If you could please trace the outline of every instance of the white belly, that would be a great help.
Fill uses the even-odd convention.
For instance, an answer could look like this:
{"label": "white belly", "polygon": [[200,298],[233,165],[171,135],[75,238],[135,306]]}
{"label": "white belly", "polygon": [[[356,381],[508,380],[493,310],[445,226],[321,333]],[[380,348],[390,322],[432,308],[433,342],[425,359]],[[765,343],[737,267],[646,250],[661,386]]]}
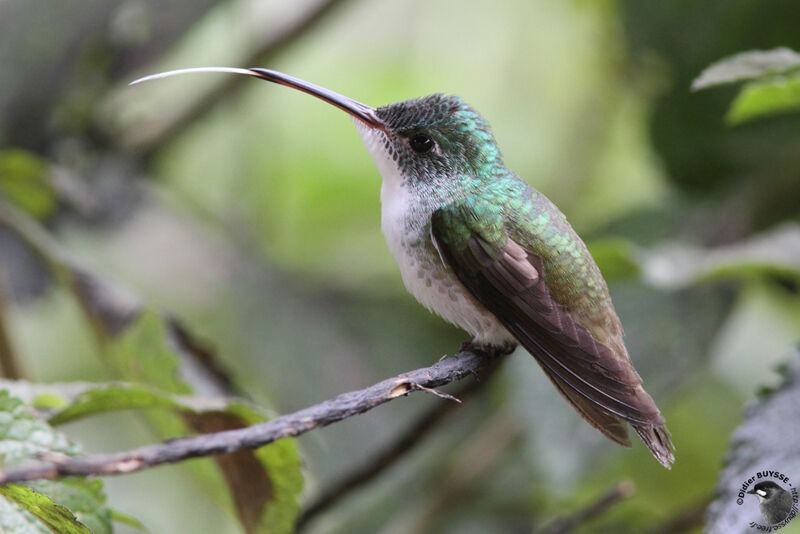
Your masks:
{"label": "white belly", "polygon": [[406,289],[425,307],[475,336],[474,342],[500,345],[515,341],[494,315],[490,312],[471,295],[451,270],[447,268],[432,246],[429,233],[429,216],[423,216],[426,224],[409,224],[409,214],[406,209],[410,204],[406,191],[396,182],[384,181],[381,191],[382,213],[382,228],[388,246],[398,265]]}

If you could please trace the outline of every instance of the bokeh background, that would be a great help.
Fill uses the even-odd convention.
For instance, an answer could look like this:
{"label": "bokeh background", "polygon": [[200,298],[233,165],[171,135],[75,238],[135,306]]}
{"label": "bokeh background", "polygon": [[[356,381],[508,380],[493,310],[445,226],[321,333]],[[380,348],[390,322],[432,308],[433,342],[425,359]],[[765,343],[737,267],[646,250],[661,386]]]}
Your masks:
{"label": "bokeh background", "polygon": [[[800,7],[795,0],[682,2],[517,0],[500,3],[367,0],[313,1],[0,0],[0,195],[11,196],[19,173],[42,178],[41,194],[26,207],[73,257],[155,308],[176,315],[213,348],[239,389],[258,403],[283,414],[454,354],[466,335],[424,310],[406,293],[380,231],[379,176],[346,115],[306,95],[259,81],[216,74],[195,75],[127,87],[136,77],[168,69],[207,65],[258,66],[285,71],[375,106],[437,92],[459,94],[489,119],[508,166],[556,202],[593,251],[607,279],[637,367],[668,420],[678,451],[673,471],[662,469],[639,443],[629,451],[607,442],[566,405],[528,355],[517,350],[476,397],[457,410],[399,463],[304,526],[311,533],[522,533],[589,502],[620,480],[632,479],[638,491],[579,532],[701,531],[701,515],[719,474],[732,432],[758,389],[778,382],[775,366],[790,360],[800,334],[800,114],[788,114],[732,125],[725,120],[736,86],[690,92],[691,81],[710,63],[740,51],[784,46],[800,50]],[[13,233],[0,225],[0,263],[5,299],[2,322],[27,379],[43,382],[110,379],[84,315]],[[152,532],[241,532],[234,516],[185,467],[173,466],[106,481],[110,503],[142,521]],[[365,460],[442,399],[417,394],[300,438],[306,502]],[[64,427],[88,451],[114,451],[157,439],[137,413],[115,413]]]}

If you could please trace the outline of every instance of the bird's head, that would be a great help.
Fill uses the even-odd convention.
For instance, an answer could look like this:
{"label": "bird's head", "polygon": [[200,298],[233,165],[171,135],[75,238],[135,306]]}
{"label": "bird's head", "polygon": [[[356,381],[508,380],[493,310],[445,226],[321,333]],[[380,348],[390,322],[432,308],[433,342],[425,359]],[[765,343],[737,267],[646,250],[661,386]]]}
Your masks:
{"label": "bird's head", "polygon": [[355,121],[366,145],[376,160],[382,157],[391,161],[404,179],[435,183],[438,178],[450,176],[472,176],[478,178],[485,176],[498,166],[502,165],[501,156],[487,121],[459,97],[436,94],[395,103],[376,108],[376,115],[385,123],[385,129],[370,128]]}
{"label": "bird's head", "polygon": [[785,490],[776,483],[772,481],[763,481],[754,485],[754,486],[751,490],[747,491],[748,494],[752,494],[756,496],[760,502],[768,501],[772,498],[783,493]]}

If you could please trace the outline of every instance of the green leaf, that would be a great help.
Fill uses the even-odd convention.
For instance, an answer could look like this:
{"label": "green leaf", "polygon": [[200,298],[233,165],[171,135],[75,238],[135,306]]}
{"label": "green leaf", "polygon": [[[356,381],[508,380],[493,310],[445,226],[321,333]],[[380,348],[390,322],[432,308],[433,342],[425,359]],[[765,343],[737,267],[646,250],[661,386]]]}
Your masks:
{"label": "green leaf", "polygon": [[171,393],[186,394],[191,393],[191,387],[178,377],[180,359],[168,345],[168,332],[163,320],[156,312],[144,311],[118,335],[107,344],[105,352],[112,364],[117,367],[121,379],[147,384]]}
{"label": "green leaf", "polygon": [[58,395],[49,393],[42,393],[31,400],[32,406],[38,410],[52,410],[62,408],[67,404],[67,401],[62,397]]}
{"label": "green leaf", "polygon": [[84,525],[94,534],[109,534],[113,531],[111,511],[106,507],[106,498],[103,492],[103,485],[101,480],[91,480],[75,478],[56,481],[39,481],[28,484],[31,489],[48,497],[54,501],[68,508],[80,523]]}
{"label": "green leaf", "polygon": [[[92,534],[92,532],[73,515],[68,508],[57,504],[44,495],[24,486],[13,484],[0,487],[1,501],[5,501],[0,506],[0,526],[3,532],[51,532],[57,534]],[[17,509],[8,506],[9,502],[15,504]]]}
{"label": "green leaf", "polygon": [[714,86],[759,78],[783,73],[800,67],[800,55],[792,50],[784,47],[766,51],[759,50],[744,52],[728,57],[714,63],[705,69],[692,83],[692,90],[699,90]]}
{"label": "green leaf", "polygon": [[[265,467],[270,477],[271,497],[270,502],[252,503],[262,510],[256,529],[247,529],[251,532],[278,533],[293,532],[298,509],[297,499],[303,488],[302,464],[294,440],[283,439],[256,450],[255,455]],[[228,408],[229,413],[239,418],[242,426],[264,421],[264,416],[247,404],[230,404]],[[250,500],[250,496],[245,493],[244,498]]]}
{"label": "green leaf", "polygon": [[[112,532],[110,512],[106,506],[101,480],[65,479],[56,482],[44,481],[32,483],[27,486],[11,484],[0,487],[0,532],[34,532],[83,533],[107,534]],[[0,450],[4,465],[16,464],[42,456],[63,455],[72,456],[78,453],[78,447],[70,442],[62,433],[52,428],[45,422],[34,417],[22,400],[9,395],[4,389],[0,394]]]}
{"label": "green leaf", "polygon": [[49,422],[54,425],[59,425],[80,418],[105,412],[128,409],[163,408],[177,408],[178,404],[167,395],[140,385],[116,385],[102,386],[83,392],[49,418]]}
{"label": "green leaf", "polygon": [[[179,375],[183,364],[196,365],[197,352],[206,350],[187,337],[187,333],[161,315],[136,303],[123,299],[113,288],[92,273],[67,265],[68,273],[65,278],[93,327],[103,355],[118,379],[157,389],[167,394],[190,395],[193,387]],[[302,487],[299,455],[293,440],[284,440],[279,444],[268,444],[263,451],[241,451],[190,464],[215,496],[234,505],[240,521],[247,532],[266,532],[279,534],[292,531],[294,519],[299,511],[298,497]],[[238,413],[231,413],[223,406],[219,409],[199,410],[172,399],[175,405],[146,390],[130,390],[92,393],[53,421],[59,422],[91,412],[124,408],[169,408],[148,411],[147,418],[163,439],[195,434],[242,427],[250,423]],[[267,420],[260,413],[252,422]]]}
{"label": "green leaf", "polygon": [[[297,499],[303,487],[300,458],[293,440],[282,440],[254,451],[241,451],[215,458],[220,473],[230,489],[232,498],[240,519],[248,532],[284,533],[292,531],[298,510]],[[50,420],[54,425],[102,412],[124,409],[167,409],[179,415],[172,418],[156,418],[163,432],[181,436],[189,432],[212,432],[243,427],[270,419],[268,415],[242,401],[203,399],[172,395],[138,384],[113,384],[107,386],[101,385],[78,394],[62,409],[51,416]],[[205,469],[201,474],[219,484],[219,476]]]}
{"label": "green leaf", "polygon": [[[155,418],[163,432],[173,435],[184,435],[191,432],[212,432],[242,427],[268,420],[270,415],[247,402],[231,399],[212,399],[174,395],[143,384],[31,384],[6,381],[0,383],[12,388],[25,398],[39,399],[44,397],[56,400],[49,405],[49,423],[56,425],[104,412],[128,409],[148,409],[152,418],[157,408],[162,417]],[[247,532],[279,533],[292,531],[298,510],[297,499],[302,489],[301,460],[293,440],[284,439],[254,451],[241,451],[214,458],[220,473],[210,469],[199,470],[201,474],[221,488],[223,480],[229,485],[233,503]],[[210,462],[201,464],[210,467]]]}
{"label": "green leaf", "polygon": [[128,515],[123,513],[116,510],[111,509],[110,511],[112,520],[116,522],[124,524],[142,531],[147,531],[146,527],[142,523],[136,519]]}
{"label": "green leaf", "polygon": [[10,396],[7,391],[0,391],[0,457],[3,465],[16,464],[33,457],[55,453],[73,455],[78,452],[78,448],[73,444],[61,433],[53,429],[44,421],[36,419],[29,413],[27,408],[21,400]]}
{"label": "green leaf", "polygon": [[756,118],[800,110],[800,75],[778,77],[768,80],[753,82],[746,85],[737,96],[733,102],[726,116],[726,120],[731,124],[739,124]]}
{"label": "green leaf", "polygon": [[[208,468],[209,462],[195,464],[198,474],[207,481],[210,488],[227,487],[240,521],[247,532],[291,533],[299,509],[298,498],[302,488],[301,462],[295,443],[291,440],[283,440],[254,451],[244,451],[215,457],[216,472]],[[90,392],[53,418],[58,422],[93,411],[126,408],[171,408],[169,412],[162,411],[148,413],[150,420],[164,438],[238,428],[269,419],[264,414],[242,404],[225,405],[203,409],[184,402],[178,397],[171,397],[141,388],[116,389]],[[119,332],[106,339],[104,352],[119,373],[119,378],[151,386],[172,394],[186,395],[191,393],[191,387],[178,376],[181,359],[170,331],[162,316],[146,309]]]}
{"label": "green leaf", "polygon": [[[189,395],[193,390],[180,374],[182,370],[197,371],[197,359],[210,360],[210,353],[173,320],[168,320],[120,292],[92,273],[78,267],[49,240],[45,232],[31,221],[8,209],[14,225],[52,265],[60,280],[74,294],[94,331],[103,355],[116,378],[137,383],[146,388],[155,388],[168,394]],[[248,532],[290,532],[299,507],[297,500],[302,487],[299,455],[293,440],[286,439],[257,451],[243,451],[189,464],[208,481],[209,490],[235,505],[240,520]],[[253,422],[266,420],[266,416],[255,411],[232,413],[223,406],[218,409],[197,409],[172,399],[167,401],[152,392],[141,389],[91,394],[80,400],[82,404],[69,407],[53,421],[60,422],[86,414],[125,407],[169,408],[148,411],[147,416],[162,437],[169,438],[195,433],[242,427]],[[59,405],[59,399],[40,396],[38,400],[49,411]],[[213,370],[208,373],[218,378],[223,373]],[[182,369],[183,359],[188,365]]]}
{"label": "green leaf", "polygon": [[770,51],[750,51],[731,56],[713,64],[704,70],[692,83],[692,89],[697,90],[719,85],[743,81],[750,81],[738,94],[726,115],[726,121],[730,124],[739,124],[760,117],[800,110],[800,76],[797,72],[800,68],[800,54],[787,48],[778,48]]}
{"label": "green leaf", "polygon": [[[162,417],[155,418],[163,432],[173,435],[184,435],[191,432],[212,432],[242,427],[267,420],[269,415],[244,402],[221,399],[210,399],[173,395],[142,384],[86,384],[81,392],[67,385],[30,385],[26,394],[39,398],[44,395],[58,399],[63,403],[50,417],[51,424],[60,424],[104,412],[127,409],[160,409]],[[282,440],[254,451],[241,451],[214,458],[220,473],[204,468],[199,473],[219,488],[226,481],[240,519],[247,532],[279,533],[292,531],[298,510],[297,499],[303,487],[300,458],[293,440]]]}
{"label": "green leaf", "polygon": [[57,201],[54,189],[48,179],[48,168],[45,162],[29,152],[18,149],[7,149],[0,152],[0,197],[6,197],[10,202],[29,214],[39,219],[45,218],[52,214],[56,207]]}

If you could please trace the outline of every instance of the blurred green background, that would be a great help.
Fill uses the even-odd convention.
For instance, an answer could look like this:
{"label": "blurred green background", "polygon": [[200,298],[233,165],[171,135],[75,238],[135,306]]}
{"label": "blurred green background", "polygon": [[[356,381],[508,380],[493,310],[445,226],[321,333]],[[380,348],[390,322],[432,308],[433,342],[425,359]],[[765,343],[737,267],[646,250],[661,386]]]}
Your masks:
{"label": "blurred green background", "polygon": [[[638,442],[632,451],[617,448],[584,423],[558,395],[529,356],[519,350],[506,362],[481,396],[463,406],[401,463],[306,526],[312,533],[520,533],[592,500],[619,480],[632,479],[638,492],[578,532],[648,532],[703,506],[709,497],[743,407],[760,386],[776,383],[775,365],[788,360],[800,336],[800,115],[790,113],[732,125],[724,119],[737,87],[690,92],[691,81],[710,63],[739,51],[786,46],[800,51],[800,4],[793,0],[684,2],[518,0],[492,4],[457,1],[230,1],[80,0],[65,2],[0,0],[0,194],[13,199],[15,180],[42,178],[38,193],[16,195],[74,257],[158,309],[169,310],[213,346],[241,389],[257,402],[283,414],[454,354],[466,335],[427,312],[406,293],[380,231],[379,176],[345,113],[300,93],[246,78],[229,85],[224,74],[195,75],[127,87],[136,77],[168,69],[207,65],[258,66],[284,71],[376,106],[436,92],[459,94],[490,121],[508,166],[557,203],[593,251],[605,275],[627,335],[626,344],[647,387],[667,417],[677,448],[675,468],[666,472]],[[0,226],[0,266],[11,306],[4,320],[27,377],[37,381],[104,380],[110,378],[77,306],[8,230]],[[107,481],[109,501],[156,532],[240,532],[237,523],[183,467],[168,467]],[[415,395],[300,438],[306,501],[353,468],[441,399]],[[155,439],[141,419],[126,412],[65,426],[88,451],[118,450]],[[482,449],[480,437],[502,423],[512,435],[500,450]],[[465,455],[476,450],[488,465],[462,481]],[[293,35],[286,31],[324,4],[319,16]],[[685,531],[700,531],[698,520]]]}

